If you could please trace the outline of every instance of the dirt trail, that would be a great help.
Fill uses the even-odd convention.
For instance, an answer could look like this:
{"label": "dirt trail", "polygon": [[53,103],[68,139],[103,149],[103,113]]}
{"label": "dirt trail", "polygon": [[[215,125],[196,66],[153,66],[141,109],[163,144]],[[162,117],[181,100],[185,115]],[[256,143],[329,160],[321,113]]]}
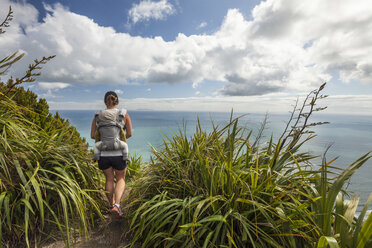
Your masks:
{"label": "dirt trail", "polygon": [[[125,224],[129,222],[124,219],[116,219],[106,215],[101,225],[92,230],[90,236],[83,238],[81,238],[74,244],[70,247],[77,248],[107,248],[105,247],[119,248],[130,247],[131,242],[131,238],[126,235],[127,229]],[[61,248],[65,247],[64,241],[57,241],[50,244],[42,246],[40,247],[47,248]],[[139,247],[138,245],[133,247]]]}
{"label": "dirt trail", "polygon": [[125,247],[131,244],[131,240],[128,236],[130,235],[126,235],[128,230],[129,221],[125,219],[116,219],[113,217],[107,216],[100,227],[93,231],[89,238],[87,240],[78,242],[71,247],[78,248],[88,248],[95,247],[93,248],[114,247]]}
{"label": "dirt trail", "polygon": [[[124,216],[127,216],[125,212],[123,214],[124,218],[118,219],[108,214],[105,214],[103,219],[99,223],[91,232],[89,236],[84,238],[81,238],[74,244],[70,247],[77,248],[104,248],[108,247],[113,248],[119,248],[130,247],[132,239],[128,233],[130,221]],[[57,241],[47,245],[43,245],[40,247],[47,248],[64,248],[65,246],[64,241]],[[127,197],[130,190],[126,189],[123,197]],[[139,245],[135,245],[134,248],[140,247]]]}

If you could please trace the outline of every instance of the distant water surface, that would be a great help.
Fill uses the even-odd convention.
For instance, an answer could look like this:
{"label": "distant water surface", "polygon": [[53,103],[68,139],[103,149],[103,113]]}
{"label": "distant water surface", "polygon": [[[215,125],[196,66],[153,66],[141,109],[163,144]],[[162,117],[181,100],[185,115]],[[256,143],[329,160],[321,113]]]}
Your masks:
{"label": "distant water surface", "polygon": [[[354,161],[366,153],[372,150],[372,116],[364,116],[313,114],[311,122],[327,121],[331,124],[319,126],[313,128],[317,135],[314,139],[309,142],[303,149],[305,151],[310,151],[317,155],[322,155],[328,146],[332,145],[327,154],[328,161],[338,156],[338,159],[332,164],[335,166],[345,168]],[[226,125],[230,118],[230,113],[211,113],[144,111],[129,111],[133,127],[133,136],[128,140],[129,150],[131,154],[141,155],[145,161],[148,161],[151,155],[150,151],[151,149],[150,145],[157,147],[161,146],[163,138],[177,132],[185,124],[187,136],[191,136],[194,132],[198,119],[205,130],[210,131],[212,127],[211,119],[215,125]],[[90,139],[90,127],[93,119],[94,111],[82,110],[62,110],[58,113],[64,118],[68,118],[71,124],[75,126],[82,136],[89,142],[90,146],[94,145],[94,140]],[[372,192],[372,160],[370,160],[358,170],[351,180],[349,189],[358,193],[361,197],[361,204],[364,204],[370,192]],[[290,115],[268,114],[268,123],[264,133],[266,141],[272,135],[277,139],[282,132]],[[247,114],[240,118],[240,124],[250,129],[256,134],[265,116],[264,114]],[[240,114],[234,114],[234,118],[242,115]]]}

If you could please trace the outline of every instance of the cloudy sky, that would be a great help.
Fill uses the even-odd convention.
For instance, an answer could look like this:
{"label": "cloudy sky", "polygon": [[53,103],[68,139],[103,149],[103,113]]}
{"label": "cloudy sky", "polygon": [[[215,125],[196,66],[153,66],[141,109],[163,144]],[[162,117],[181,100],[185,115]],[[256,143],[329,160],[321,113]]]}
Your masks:
{"label": "cloudy sky", "polygon": [[328,113],[372,114],[372,0],[269,0],[265,1],[251,0],[100,0],[26,0],[20,1],[0,0],[0,17],[5,17],[10,4],[14,11],[14,19],[4,35],[0,36],[0,58],[18,50],[27,54],[23,59],[9,70],[8,75],[21,76],[30,62],[43,56],[56,55],[42,70],[42,76],[27,86],[40,96],[47,99],[52,109],[97,109],[103,106],[103,94],[109,90],[114,90],[118,93],[122,106],[132,110],[230,111],[233,107],[237,112],[287,112],[295,99],[327,82],[325,93],[331,96],[323,104],[329,106]]}

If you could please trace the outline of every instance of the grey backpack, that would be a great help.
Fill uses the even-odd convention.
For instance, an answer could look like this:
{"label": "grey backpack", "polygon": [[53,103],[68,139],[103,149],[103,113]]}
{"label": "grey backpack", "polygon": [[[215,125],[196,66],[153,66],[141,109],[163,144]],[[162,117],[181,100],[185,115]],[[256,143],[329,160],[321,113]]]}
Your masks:
{"label": "grey backpack", "polygon": [[100,120],[99,115],[103,110],[96,112],[95,116],[97,127],[98,132],[99,130],[100,137],[100,141],[102,141],[101,151],[107,151],[116,150],[120,149],[120,134],[121,128],[125,128],[124,124],[123,126],[123,121],[125,114],[122,110],[118,110],[118,116],[116,121],[109,120],[105,120],[105,121]]}

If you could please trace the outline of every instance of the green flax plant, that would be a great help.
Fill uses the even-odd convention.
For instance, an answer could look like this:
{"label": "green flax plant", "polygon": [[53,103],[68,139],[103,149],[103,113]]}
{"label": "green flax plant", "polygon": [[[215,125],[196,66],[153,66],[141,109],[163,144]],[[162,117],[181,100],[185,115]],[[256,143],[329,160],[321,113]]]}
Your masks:
{"label": "green flax plant", "polygon": [[132,227],[135,233],[135,238],[142,238],[143,247],[155,247],[159,246],[172,247],[176,246],[187,247],[213,247],[217,246],[228,247],[284,247],[288,244],[298,245],[315,243],[311,235],[313,231],[312,215],[308,207],[312,200],[301,189],[310,186],[303,182],[303,173],[295,172],[293,168],[298,168],[295,161],[305,162],[312,158],[311,155],[298,153],[299,145],[291,149],[292,157],[285,153],[277,162],[279,170],[272,167],[276,147],[271,141],[263,148],[253,147],[249,140],[251,133],[238,126],[238,119],[234,119],[224,128],[215,127],[211,133],[205,133],[199,124],[195,133],[190,140],[181,132],[170,140],[165,140],[163,148],[159,151],[153,150],[154,158],[143,170],[143,177],[138,179],[132,191],[133,209]]}
{"label": "green flax plant", "polygon": [[[30,64],[24,76],[20,78],[9,78],[7,84],[0,82],[0,241],[0,247],[12,247],[37,246],[41,241],[54,236],[57,232],[61,234],[66,246],[70,245],[74,238],[87,233],[92,225],[95,217],[101,216],[99,209],[102,203],[99,192],[101,182],[99,170],[89,162],[87,145],[84,140],[80,138],[74,127],[57,115],[53,116],[49,113],[49,107],[44,99],[36,100],[37,96],[29,91],[25,92],[20,85],[26,82],[33,82],[40,73],[41,66],[53,58],[54,55],[37,60]],[[24,56],[16,52],[0,61],[0,76],[5,75],[10,67]],[[10,8],[6,19],[0,24],[0,34],[4,33],[13,17],[12,9]]]}
{"label": "green flax plant", "polygon": [[365,220],[366,214],[372,198],[372,193],[368,198],[363,208],[358,217],[355,216],[359,201],[359,197],[355,196],[350,200],[345,200],[345,193],[343,190],[343,186],[355,172],[359,168],[371,157],[369,152],[358,159],[343,171],[330,182],[328,177],[330,164],[334,161],[327,162],[324,156],[323,160],[320,175],[316,181],[313,194],[322,198],[313,204],[313,208],[317,214],[315,219],[323,236],[319,240],[318,247],[338,247],[357,248],[370,247],[372,244],[372,214]]}
{"label": "green flax plant", "polygon": [[66,142],[71,134],[68,130],[72,127],[66,125],[62,128],[48,132],[36,127],[34,123],[26,119],[22,114],[25,109],[6,97],[1,100],[0,115],[0,209],[0,236],[2,241],[1,245],[9,246],[26,244],[30,246],[31,242],[40,242],[41,237],[46,238],[48,234],[59,230],[68,246],[77,235],[86,234],[93,223],[93,217],[100,216],[100,203],[98,189],[100,185],[100,178],[98,170],[87,161],[87,153],[82,149],[76,149],[76,145]]}
{"label": "green flax plant", "polygon": [[[371,239],[372,233],[372,216],[370,216],[364,221],[368,208],[372,199],[372,194],[368,199],[357,219],[355,216],[360,197],[353,197],[352,200],[345,200],[344,197],[348,193],[344,190],[344,186],[355,172],[359,168],[367,161],[371,158],[370,153],[365,154],[343,170],[332,165],[336,158],[327,163],[326,157],[327,149],[324,154],[322,162],[318,170],[314,168],[317,173],[315,177],[311,178],[311,190],[307,192],[314,200],[310,206],[311,211],[314,213],[314,221],[317,228],[317,233],[321,236],[318,242],[318,247],[368,247],[372,245]],[[325,108],[316,107],[317,100],[323,98],[328,97],[320,94],[326,84],[323,84],[319,89],[311,92],[307,96],[302,106],[298,110],[296,105],[285,130],[279,139],[279,143],[282,149],[288,150],[298,143],[304,134],[311,133],[307,128],[318,125],[326,124],[328,122],[312,123],[308,123],[309,118],[314,111],[320,111]]]}
{"label": "green flax plant", "polygon": [[[315,244],[318,233],[310,206],[316,199],[307,193],[311,188],[311,181],[316,173],[312,170],[310,160],[315,156],[300,152],[300,148],[311,136],[301,140],[299,136],[292,136],[291,132],[285,133],[276,145],[271,138],[262,148],[258,146],[263,127],[255,140],[251,138],[252,132],[238,125],[239,118],[231,118],[229,124],[221,127],[217,125],[208,133],[203,130],[199,121],[193,136],[189,139],[183,129],[169,138],[164,138],[163,146],[159,149],[153,148],[153,155],[149,164],[143,167],[142,176],[137,179],[132,191],[132,201],[129,206],[133,211],[131,228],[134,232],[134,242],[138,239],[142,240],[143,247],[172,247],[176,246],[187,247],[311,247]],[[283,144],[290,139],[288,145]]]}
{"label": "green flax plant", "polygon": [[238,124],[239,118],[233,119],[225,126],[214,125],[212,131],[208,133],[203,130],[199,121],[194,134],[190,138],[186,135],[185,128],[170,137],[165,137],[163,144],[160,148],[153,147],[151,161],[142,167],[132,189],[129,207],[131,215],[131,229],[134,234],[133,244],[139,239],[144,247],[312,247],[338,244],[335,222],[336,217],[349,224],[344,232],[360,234],[356,240],[368,240],[371,234],[369,222],[362,222],[367,207],[357,221],[359,226],[351,228],[351,210],[355,210],[355,201],[348,205],[343,200],[342,215],[336,213],[335,195],[341,194],[344,183],[369,157],[364,156],[335,178],[336,168],[325,162],[321,166],[312,164],[313,155],[301,152],[301,146],[315,136],[309,129],[326,122],[310,123],[309,118],[313,113],[325,109],[316,106],[317,100],[326,97],[320,94],[326,84],[323,84],[320,88],[309,93],[300,107],[296,104],[285,129],[277,142],[273,142],[273,138],[259,146],[262,135],[263,126],[254,140],[252,133]]}
{"label": "green flax plant", "polygon": [[127,165],[126,180],[130,181],[135,180],[139,173],[141,168],[141,164],[143,164],[142,157],[141,155],[137,155],[135,152],[134,154],[129,156],[129,160]]}

